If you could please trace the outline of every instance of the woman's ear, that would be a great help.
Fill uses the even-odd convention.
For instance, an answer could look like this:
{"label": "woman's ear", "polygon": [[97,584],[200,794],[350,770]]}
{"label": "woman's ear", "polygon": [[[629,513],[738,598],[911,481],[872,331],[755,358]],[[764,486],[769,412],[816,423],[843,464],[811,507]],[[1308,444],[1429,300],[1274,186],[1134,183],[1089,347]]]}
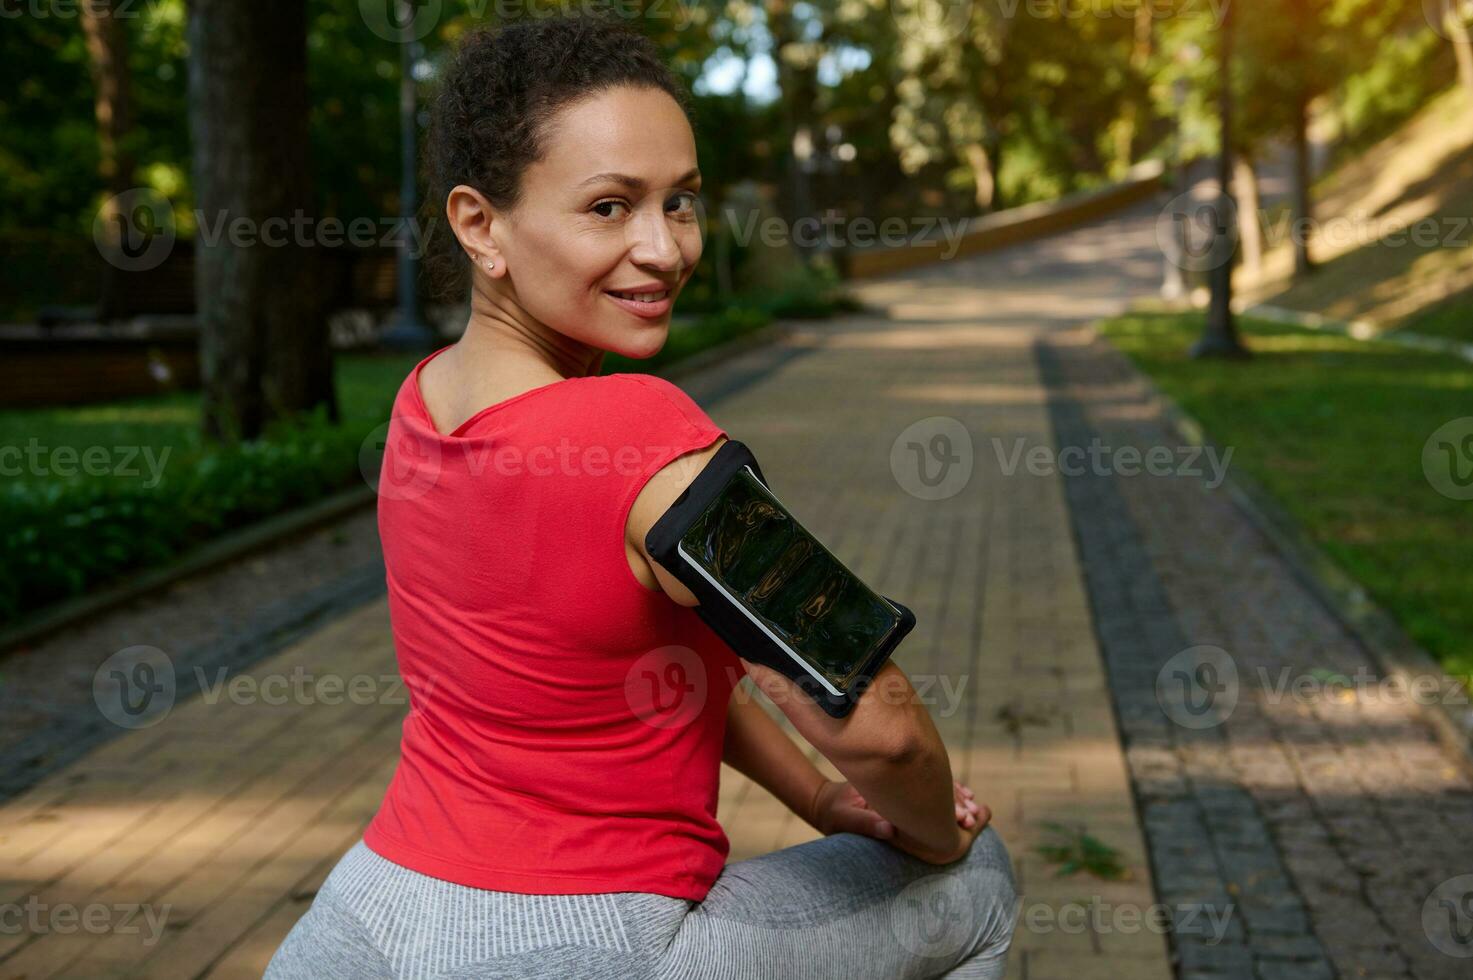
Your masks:
{"label": "woman's ear", "polygon": [[454,187],[447,196],[446,211],[449,227],[474,264],[489,273],[505,266],[502,256],[492,233],[496,217],[495,211],[483,194],[468,185],[461,184]]}

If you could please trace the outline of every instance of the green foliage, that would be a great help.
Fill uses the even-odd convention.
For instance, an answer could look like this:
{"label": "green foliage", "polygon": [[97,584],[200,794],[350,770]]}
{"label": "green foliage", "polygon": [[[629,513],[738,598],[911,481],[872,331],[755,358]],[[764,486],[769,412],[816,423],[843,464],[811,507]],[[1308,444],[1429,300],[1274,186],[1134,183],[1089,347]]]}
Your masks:
{"label": "green foliage", "polygon": [[319,415],[292,426],[281,426],[260,440],[166,460],[156,485],[142,473],[130,479],[115,475],[9,483],[0,494],[0,615],[7,619],[114,578],[131,569],[156,565],[229,529],[317,499],[330,492],[353,485],[359,479],[358,452],[371,426],[331,426]]}
{"label": "green foliage", "polygon": [[773,318],[802,319],[817,319],[830,317],[837,313],[857,311],[863,306],[844,289],[840,278],[832,263],[816,261],[812,266],[798,265],[787,271],[768,293],[763,293],[755,304]]}
{"label": "green foliage", "polygon": [[1036,847],[1036,852],[1050,862],[1060,864],[1055,877],[1065,877],[1083,871],[1103,880],[1127,880],[1132,875],[1123,862],[1119,851],[1088,833],[1084,826],[1068,826],[1057,822],[1045,821],[1040,825],[1050,832],[1052,840]]}
{"label": "green foliage", "polygon": [[[776,189],[782,214],[797,218],[792,137],[798,123],[809,127],[822,162],[809,176],[809,214],[833,207],[851,216],[975,215],[986,180],[996,180],[996,207],[1046,199],[1117,178],[1131,162],[1169,154],[1179,124],[1186,152],[1212,152],[1216,139],[1214,96],[1220,3],[1203,0],[1155,0],[1015,5],[992,0],[944,7],[943,30],[936,31],[935,5],[827,0],[776,7],[737,2],[653,7],[628,22],[655,40],[676,70],[696,85],[694,125],[707,202],[718,207],[735,181],[749,179]],[[1355,142],[1383,132],[1449,77],[1451,54],[1423,21],[1421,0],[1244,0],[1239,9],[1240,130],[1246,147],[1283,136],[1289,92],[1329,93]],[[77,17],[9,17],[0,66],[0,235],[48,230],[85,248],[102,194],[88,60]],[[367,29],[357,0],[308,0],[311,154],[321,218],[382,220],[399,212],[398,47]],[[182,235],[191,232],[185,0],[149,0],[126,22],[137,126],[128,144],[137,158],[136,179],[173,199]],[[423,40],[419,95],[426,103],[454,40],[498,12],[485,4],[445,0],[436,27]],[[784,91],[770,103],[708,90],[708,68],[774,53]],[[5,292],[12,316],[48,302],[81,302],[95,276],[44,275],[24,297]],[[717,295],[709,256],[688,289],[687,308],[714,311],[728,299]],[[52,266],[77,249],[62,244]],[[852,148],[852,159],[831,154],[840,145]]]}
{"label": "green foliage", "polygon": [[1342,156],[1365,148],[1389,134],[1414,114],[1452,81],[1455,74],[1447,42],[1429,29],[1410,33],[1389,35],[1382,40],[1374,58],[1367,60],[1365,69],[1346,79],[1341,107],[1345,138],[1340,148]]}
{"label": "green foliage", "polygon": [[402,356],[341,358],[337,381],[344,422],[332,426],[320,411],[293,424],[278,424],[261,439],[230,446],[208,445],[199,436],[199,395],[182,393],[97,405],[0,413],[0,444],[25,448],[33,443],[51,454],[38,457],[44,465],[63,446],[81,453],[100,446],[114,465],[105,473],[24,473],[0,486],[0,619],[9,620],[111,581],[130,571],[164,563],[237,526],[256,521],[361,483],[359,452],[369,434],[388,417],[392,397],[415,359]]}
{"label": "green foliage", "polygon": [[604,374],[620,372],[648,373],[704,350],[732,340],[766,326],[772,319],[771,314],[753,305],[733,304],[721,310],[701,315],[694,321],[674,321],[665,345],[655,355],[646,359],[634,359],[611,353],[605,356],[602,369]]}

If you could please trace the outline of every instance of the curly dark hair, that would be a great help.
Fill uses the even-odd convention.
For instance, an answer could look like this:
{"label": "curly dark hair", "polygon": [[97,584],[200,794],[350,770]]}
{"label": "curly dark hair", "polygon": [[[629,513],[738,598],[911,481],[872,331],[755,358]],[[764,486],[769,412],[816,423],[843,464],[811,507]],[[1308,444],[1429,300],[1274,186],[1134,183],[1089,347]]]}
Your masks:
{"label": "curly dark hair", "polygon": [[522,179],[526,168],[543,157],[547,124],[561,109],[605,89],[625,84],[667,91],[691,120],[690,97],[651,40],[606,15],[539,16],[498,27],[480,27],[461,39],[434,101],[426,151],[430,189],[423,209],[432,234],[427,266],[434,292],[446,298],[462,296],[467,283],[468,257],[446,225],[444,209],[450,191],[461,183],[479,190],[495,208],[511,212],[521,199]]}

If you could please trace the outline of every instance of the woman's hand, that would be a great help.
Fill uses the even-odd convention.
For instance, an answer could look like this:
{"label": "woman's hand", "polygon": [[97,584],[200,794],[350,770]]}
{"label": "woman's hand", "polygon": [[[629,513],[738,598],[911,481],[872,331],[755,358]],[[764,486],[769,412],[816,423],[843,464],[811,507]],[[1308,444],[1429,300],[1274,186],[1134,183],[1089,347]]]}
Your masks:
{"label": "woman's hand", "polygon": [[974,792],[968,787],[958,781],[954,781],[955,812],[959,826],[965,829],[973,829],[974,822],[978,832],[990,822],[991,812],[987,806],[976,801]]}
{"label": "woman's hand", "polygon": [[933,865],[945,865],[961,859],[966,855],[976,838],[989,823],[992,813],[987,804],[976,802],[974,792],[963,784],[954,781],[954,799],[957,828],[956,836],[948,849],[944,851],[933,851],[903,837],[891,840],[893,845],[919,859]]}
{"label": "woman's hand", "polygon": [[[809,822],[826,835],[842,832],[850,832],[885,840],[894,840],[894,826],[870,807],[854,787],[848,782],[825,780],[815,794]],[[964,855],[971,842],[990,821],[991,811],[986,804],[977,802],[973,790],[954,780],[954,808],[959,832],[957,857]],[[949,855],[917,855],[934,863],[949,863]]]}
{"label": "woman's hand", "polygon": [[888,840],[894,836],[894,826],[870,807],[849,782],[826,780],[817,789],[807,818],[809,823],[825,835],[847,832]]}

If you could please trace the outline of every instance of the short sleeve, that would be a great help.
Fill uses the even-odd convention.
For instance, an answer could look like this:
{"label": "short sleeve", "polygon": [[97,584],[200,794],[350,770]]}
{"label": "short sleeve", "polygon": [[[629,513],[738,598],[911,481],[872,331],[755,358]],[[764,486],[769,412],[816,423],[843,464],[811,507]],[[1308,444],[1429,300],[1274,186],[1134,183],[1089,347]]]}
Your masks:
{"label": "short sleeve", "polygon": [[[656,473],[680,456],[706,447],[728,433],[676,384],[664,379],[642,374],[618,373],[600,377],[596,408],[598,419],[591,427],[601,433],[616,478],[612,496],[614,527],[608,532],[615,539],[612,551],[623,565],[624,544],[629,513],[640,491]],[[631,572],[623,576],[638,585]]]}

